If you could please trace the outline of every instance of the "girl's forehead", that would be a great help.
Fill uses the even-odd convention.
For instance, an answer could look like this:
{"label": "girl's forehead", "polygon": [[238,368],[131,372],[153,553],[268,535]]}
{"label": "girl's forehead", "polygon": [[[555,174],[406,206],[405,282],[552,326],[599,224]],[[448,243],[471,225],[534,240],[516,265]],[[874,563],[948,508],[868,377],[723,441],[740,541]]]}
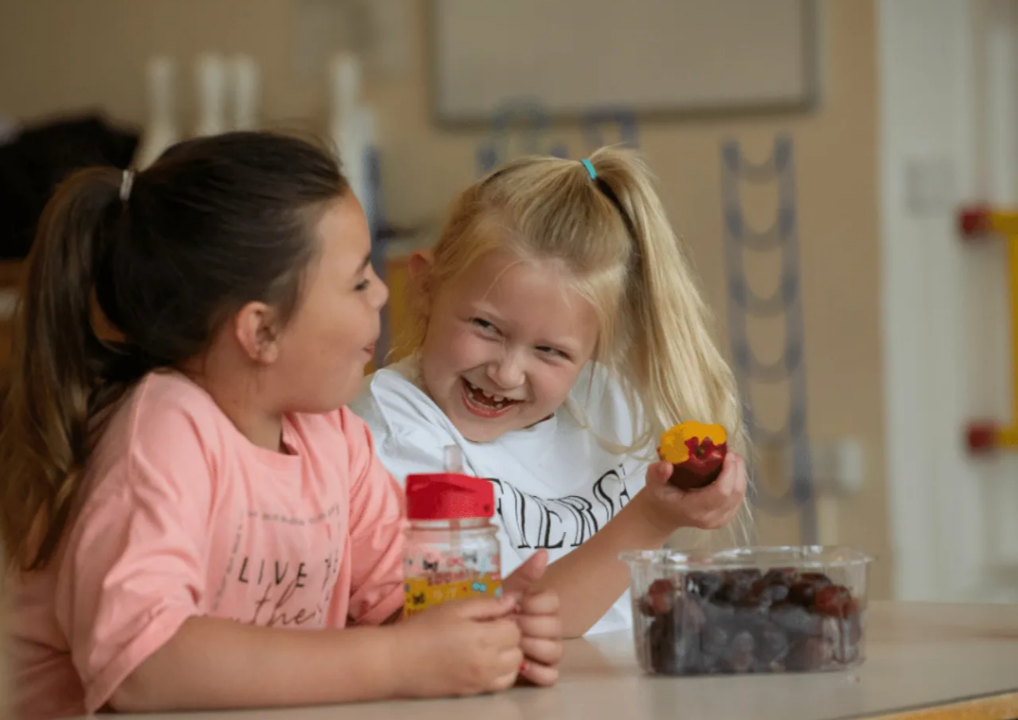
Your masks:
{"label": "girl's forehead", "polygon": [[559,296],[568,301],[576,294],[572,289],[572,277],[563,265],[555,261],[522,259],[505,251],[496,251],[484,255],[459,274],[457,285],[460,292],[477,299],[493,302],[515,299],[519,296],[530,297],[542,297]]}
{"label": "girl's forehead", "polygon": [[588,337],[597,335],[597,316],[589,302],[575,289],[570,275],[560,263],[524,260],[502,253],[493,253],[480,259],[458,276],[452,296],[454,300],[475,311],[488,313],[495,319],[506,325],[505,330],[514,330],[527,334],[565,336],[576,336],[577,344],[586,345]]}

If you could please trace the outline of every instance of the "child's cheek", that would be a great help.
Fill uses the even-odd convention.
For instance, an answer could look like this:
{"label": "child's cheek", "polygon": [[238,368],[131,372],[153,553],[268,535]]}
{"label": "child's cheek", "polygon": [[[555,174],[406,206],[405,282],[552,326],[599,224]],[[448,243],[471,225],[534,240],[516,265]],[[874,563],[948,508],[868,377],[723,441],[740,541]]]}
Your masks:
{"label": "child's cheek", "polygon": [[493,343],[468,331],[459,332],[448,338],[447,348],[449,364],[459,370],[467,370],[490,361],[492,352]]}
{"label": "child's cheek", "polygon": [[562,366],[546,366],[540,371],[532,375],[531,383],[535,393],[541,403],[547,404],[555,410],[564,403],[577,379],[580,370]]}

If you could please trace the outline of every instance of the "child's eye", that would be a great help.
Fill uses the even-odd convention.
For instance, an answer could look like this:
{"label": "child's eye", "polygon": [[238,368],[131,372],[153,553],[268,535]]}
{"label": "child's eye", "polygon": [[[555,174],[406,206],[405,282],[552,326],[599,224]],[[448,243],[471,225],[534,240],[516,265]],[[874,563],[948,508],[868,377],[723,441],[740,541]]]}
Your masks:
{"label": "child's eye", "polygon": [[368,287],[370,283],[370,280],[366,279],[355,286],[355,291],[360,292],[365,291]]}
{"label": "child's eye", "polygon": [[565,353],[558,349],[546,346],[540,346],[535,348],[540,352],[549,356],[568,360],[569,356]]}
{"label": "child's eye", "polygon": [[497,328],[491,323],[487,321],[480,318],[473,318],[471,321],[475,326],[486,333],[498,333]]}

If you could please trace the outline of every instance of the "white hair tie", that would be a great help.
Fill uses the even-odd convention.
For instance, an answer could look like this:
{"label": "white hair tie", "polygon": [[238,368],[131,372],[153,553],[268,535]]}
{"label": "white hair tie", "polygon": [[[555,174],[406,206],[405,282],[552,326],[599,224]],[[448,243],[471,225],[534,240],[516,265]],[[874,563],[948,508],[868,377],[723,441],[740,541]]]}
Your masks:
{"label": "white hair tie", "polygon": [[132,170],[124,170],[122,176],[122,181],[120,186],[119,195],[120,199],[124,202],[128,201],[133,185],[135,174]]}

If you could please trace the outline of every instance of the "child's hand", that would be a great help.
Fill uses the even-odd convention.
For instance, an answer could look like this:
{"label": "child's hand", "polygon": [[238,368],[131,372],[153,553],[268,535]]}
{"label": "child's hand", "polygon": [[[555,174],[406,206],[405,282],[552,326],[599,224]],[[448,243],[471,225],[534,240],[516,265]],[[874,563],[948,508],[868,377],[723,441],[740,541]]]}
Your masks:
{"label": "child's hand", "polygon": [[536,590],[535,585],[542,579],[548,564],[548,551],[538,550],[504,580],[503,587],[504,596],[517,600],[517,622],[522,635],[521,647],[526,659],[520,670],[520,678],[537,685],[545,686],[554,685],[558,678],[558,666],[563,650],[562,642],[563,638],[562,624],[559,612],[559,600],[556,592]]}
{"label": "child's hand", "polygon": [[513,614],[517,599],[507,598],[475,598],[447,602],[414,616],[394,629],[398,631],[393,649],[395,690],[400,696],[422,698],[473,695],[507,689],[516,682],[523,660],[520,630]]}
{"label": "child's hand", "polygon": [[647,495],[647,500],[643,504],[649,520],[668,532],[684,527],[694,527],[707,530],[713,530],[724,526],[734,517],[744,500],[747,484],[747,476],[743,456],[730,450],[726,456],[721,473],[715,481],[706,487],[690,491],[681,491],[667,484],[674,466],[662,460],[649,466],[646,477],[646,487],[642,495]]}
{"label": "child's hand", "polygon": [[540,686],[551,686],[557,682],[559,675],[558,665],[563,653],[563,636],[562,623],[559,613],[559,597],[554,591],[536,591],[524,596],[519,603],[517,622],[522,635],[521,646],[525,658],[519,678]]}

